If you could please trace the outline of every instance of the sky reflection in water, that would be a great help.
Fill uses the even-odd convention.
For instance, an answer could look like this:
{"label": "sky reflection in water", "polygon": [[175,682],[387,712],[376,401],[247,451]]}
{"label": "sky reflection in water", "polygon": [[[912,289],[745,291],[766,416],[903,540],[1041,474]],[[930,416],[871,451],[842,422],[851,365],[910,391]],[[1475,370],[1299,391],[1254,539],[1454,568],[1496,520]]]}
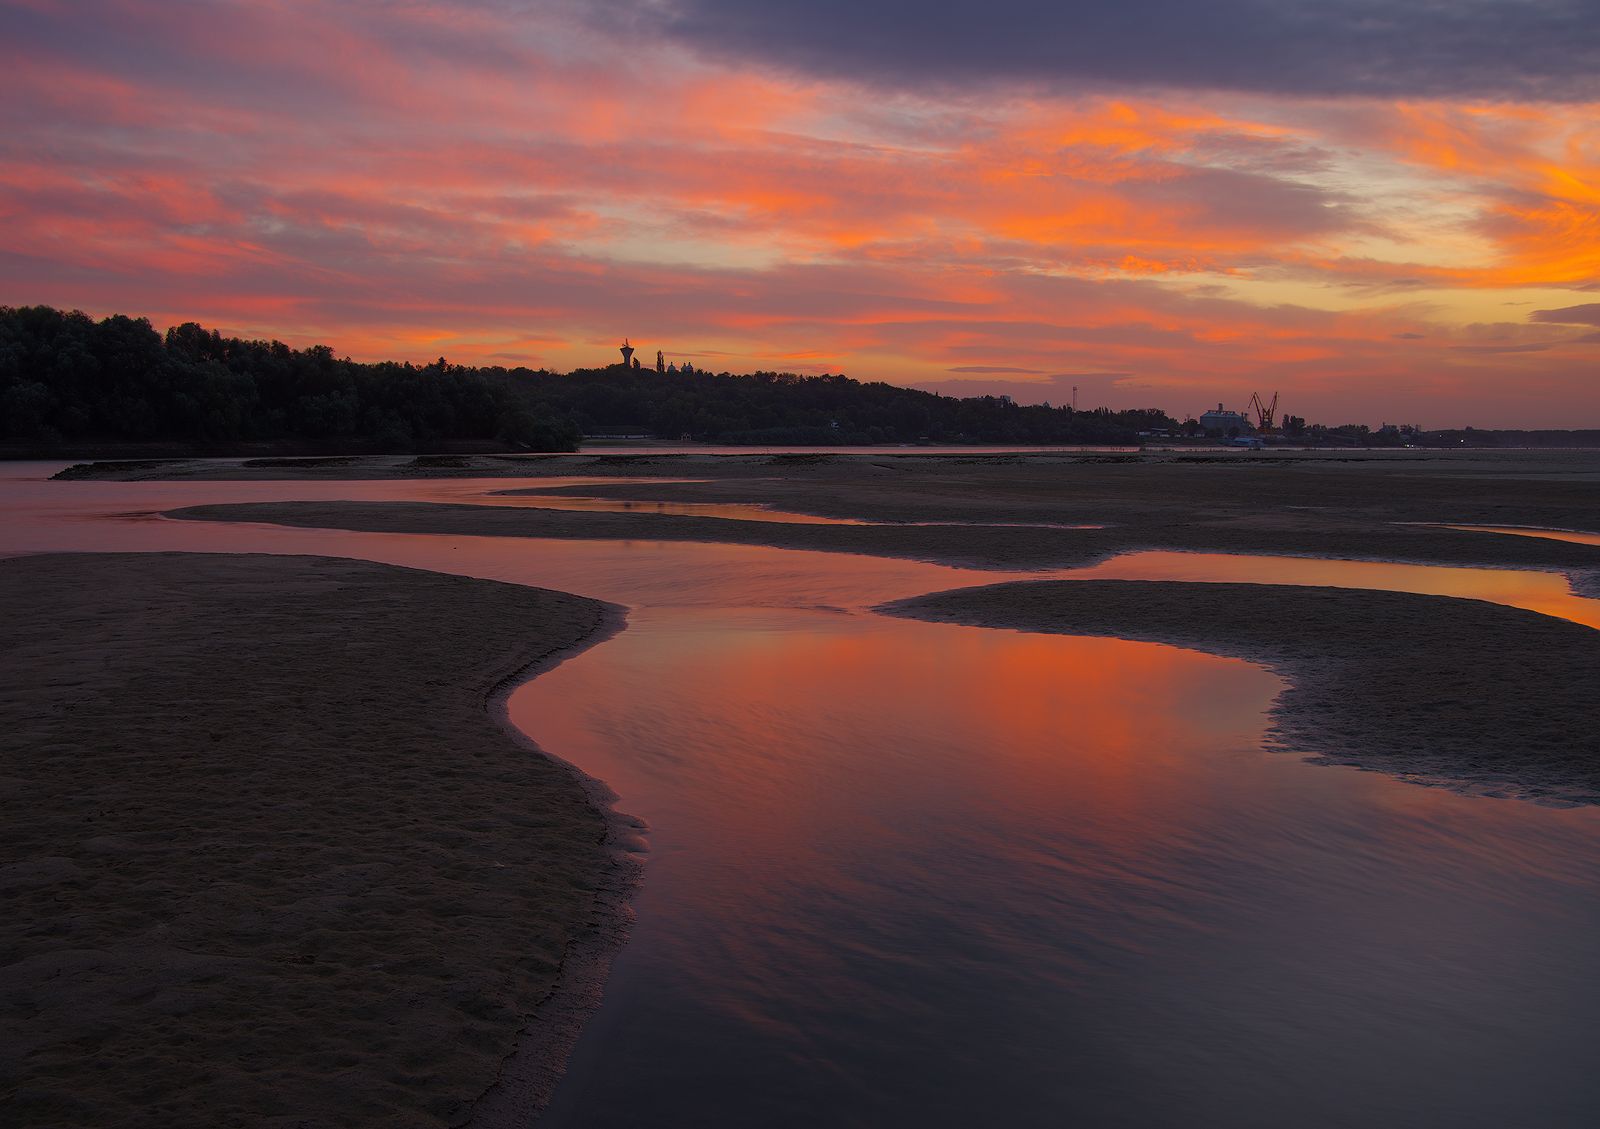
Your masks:
{"label": "sky reflection in water", "polygon": [[1571,530],[1513,526],[1450,525],[1445,527],[1452,529],[1541,538],[1590,545],[1600,545],[1600,533]]}
{"label": "sky reflection in water", "polygon": [[652,851],[636,929],[550,1118],[549,1125],[1005,1125],[1258,1126],[1587,1124],[1600,1099],[1586,1053],[1600,991],[1589,975],[1600,918],[1600,827],[1593,814],[1474,799],[1258,751],[1263,712],[1281,684],[1253,665],[1160,646],[789,610],[644,610],[622,636],[519,689],[511,704],[518,726],[614,786],[622,808],[652,821]]}
{"label": "sky reflection in water", "polygon": [[1158,551],[1123,554],[1093,567],[1064,573],[1065,578],[1161,580],[1307,585],[1378,589],[1484,600],[1526,609],[1600,628],[1600,601],[1575,596],[1562,573],[1529,570],[1473,568],[1311,558]]}
{"label": "sky reflection in water", "polygon": [[[1600,1094],[1590,1057],[1600,993],[1591,971],[1600,952],[1600,822],[1595,813],[1476,799],[1259,751],[1259,739],[1279,680],[1251,664],[1153,644],[1026,634],[876,617],[860,609],[899,596],[1008,577],[913,562],[733,546],[382,535],[104,516],[213,501],[350,497],[446,499],[438,483],[27,483],[11,471],[0,551],[71,549],[326,553],[560,588],[631,604],[630,629],[518,690],[512,716],[536,741],[612,785],[623,809],[650,820],[652,852],[635,934],[581,1043],[549,1124],[1051,1126],[1593,1125]],[[1362,585],[1512,595],[1511,581],[1565,582],[1547,574],[1154,553],[1132,555],[1076,574]]]}

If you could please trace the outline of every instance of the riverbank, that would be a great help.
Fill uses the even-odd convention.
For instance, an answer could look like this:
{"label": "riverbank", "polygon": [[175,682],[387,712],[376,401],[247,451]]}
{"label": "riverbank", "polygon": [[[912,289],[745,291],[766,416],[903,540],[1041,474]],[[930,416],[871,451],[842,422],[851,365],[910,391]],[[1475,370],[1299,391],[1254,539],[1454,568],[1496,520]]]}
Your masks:
{"label": "riverbank", "polygon": [[[130,481],[589,477],[584,485],[541,490],[547,498],[569,494],[646,502],[762,505],[780,511],[887,524],[848,526],[736,520],[686,514],[581,512],[437,503],[288,503],[190,508],[177,516],[370,531],[579,539],[695,541],[870,554],[981,568],[1019,570],[1089,565],[1120,553],[1146,549],[1314,556],[1436,564],[1561,570],[1592,590],[1600,571],[1600,547],[1439,527],[1443,525],[1516,525],[1586,529],[1600,512],[1600,452],[1293,452],[935,455],[910,452],[851,455],[555,455],[520,458],[276,460],[72,468],[63,476]],[[676,479],[595,484],[593,477]]]}
{"label": "riverbank", "polygon": [[1290,680],[1273,708],[1272,746],[1319,761],[1385,772],[1414,782],[1557,804],[1600,804],[1600,733],[1593,724],[1594,688],[1600,684],[1600,631],[1531,612],[1478,601],[1395,592],[1253,584],[1089,580],[1021,582],[953,590],[887,604],[876,610],[896,616],[1019,631],[1114,637],[1168,643],[1265,664]]}
{"label": "riverbank", "polygon": [[[1577,595],[1600,593],[1600,546],[1413,523],[1540,525],[1591,528],[1600,509],[1600,454],[1521,452],[1510,455],[1408,453],[1333,461],[1139,461],[1071,457],[907,458],[896,463],[821,455],[808,459],[656,461],[700,481],[588,485],[546,491],[649,501],[766,503],[779,509],[892,523],[879,525],[826,525],[650,513],[557,512],[469,504],[277,502],[189,507],[168,516],[391,533],[712,542],[897,557],[999,571],[1083,567],[1129,552],[1170,550],[1565,572]],[[1593,707],[1574,688],[1589,684],[1564,672],[1593,663],[1594,631],[1554,620],[1467,601],[1360,590],[1311,597],[1276,585],[1155,584],[1140,589],[1148,608],[1109,604],[1099,628],[1078,609],[1079,632],[1180,642],[1293,670],[1298,684],[1278,712],[1288,746],[1340,762],[1463,787],[1583,803],[1600,802],[1600,751],[1579,724]],[[1511,747],[1485,759],[1483,742],[1508,732]],[[1100,528],[1043,528],[1001,523],[1100,523]],[[633,474],[669,473],[667,467],[627,464]],[[1075,598],[1104,588],[1074,588]]]}
{"label": "riverbank", "polygon": [[[1588,574],[1600,572],[1600,546],[1436,527],[1341,520],[1250,522],[1227,518],[1182,521],[1163,515],[1124,515],[1125,520],[1097,528],[1047,528],[1017,524],[967,524],[952,518],[940,524],[835,525],[668,514],[539,509],[451,503],[353,501],[232,503],[186,507],[167,511],[165,517],[367,532],[585,540],[682,541],[860,554],[916,560],[969,568],[1017,571],[1090,565],[1130,551],[1159,550],[1303,556],[1463,566],[1542,569],[1567,572],[1580,584],[1594,583]],[[601,492],[584,486],[582,494]]]}
{"label": "riverbank", "polygon": [[617,628],[618,608],[566,594],[347,560],[186,554],[66,554],[0,560],[0,596],[9,610],[0,697],[8,702],[1,801],[9,848],[0,871],[9,910],[0,923],[0,1107],[7,1123],[112,1126],[316,1125],[511,1126],[541,1106],[624,927],[632,825],[606,810],[602,787],[513,738],[502,715],[508,688]]}

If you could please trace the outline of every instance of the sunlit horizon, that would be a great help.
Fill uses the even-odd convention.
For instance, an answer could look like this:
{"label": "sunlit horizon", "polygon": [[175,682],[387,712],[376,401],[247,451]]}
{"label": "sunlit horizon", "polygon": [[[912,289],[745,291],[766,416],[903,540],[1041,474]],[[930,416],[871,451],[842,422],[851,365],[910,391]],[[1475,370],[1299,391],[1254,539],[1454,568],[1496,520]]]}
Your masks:
{"label": "sunlit horizon", "polygon": [[[240,336],[329,345],[342,357],[571,369],[611,363],[621,341],[714,371],[835,372],[960,395],[1003,394],[1027,401],[1162,409],[1178,417],[1277,391],[1287,412],[1323,422],[1418,422],[1426,427],[1600,427],[1600,94],[1573,77],[1493,71],[1471,81],[1472,47],[1445,36],[1437,52],[1463,74],[1419,65],[1416,81],[1331,64],[1299,83],[1281,61],[1232,85],[1155,60],[1120,84],[1078,59],[1055,81],[1019,55],[1016,82],[1004,75],[1005,46],[980,35],[972,66],[932,72],[963,31],[889,48],[829,8],[815,16],[819,43],[832,19],[851,37],[835,58],[705,5],[424,3],[330,5],[323,0],[174,4],[25,1],[2,13],[6,140],[0,144],[0,302],[149,317],[158,328],[191,320]],[[1138,53],[1107,31],[1108,52]]]}

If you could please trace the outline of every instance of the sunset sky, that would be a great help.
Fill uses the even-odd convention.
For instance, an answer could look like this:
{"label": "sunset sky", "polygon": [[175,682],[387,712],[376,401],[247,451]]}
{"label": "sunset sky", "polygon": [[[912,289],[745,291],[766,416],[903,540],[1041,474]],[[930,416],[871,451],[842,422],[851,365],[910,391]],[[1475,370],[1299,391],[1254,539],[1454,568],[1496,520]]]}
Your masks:
{"label": "sunset sky", "polygon": [[1593,0],[990,0],[986,3],[823,0],[440,0],[0,0],[0,302],[146,315],[159,327],[186,320],[355,356],[569,368],[611,362],[620,339],[713,369],[834,372],[963,394],[994,392],[1036,401],[1161,407],[1178,416],[1280,389],[1288,411],[1327,423],[1600,427],[1600,22]]}

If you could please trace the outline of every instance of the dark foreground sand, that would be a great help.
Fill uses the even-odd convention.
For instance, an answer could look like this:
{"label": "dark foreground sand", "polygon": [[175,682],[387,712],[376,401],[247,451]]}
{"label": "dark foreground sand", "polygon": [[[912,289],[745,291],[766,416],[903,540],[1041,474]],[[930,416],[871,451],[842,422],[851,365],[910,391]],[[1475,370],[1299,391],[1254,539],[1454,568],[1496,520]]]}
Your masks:
{"label": "dark foreground sand", "polygon": [[878,609],[888,614],[997,628],[1162,641],[1268,663],[1291,681],[1274,708],[1274,744],[1324,761],[1383,771],[1413,780],[1557,803],[1600,803],[1600,632],[1573,623],[1481,601],[1402,593],[1271,585],[1114,581],[1041,581],[965,588],[897,602]]}
{"label": "dark foreground sand", "polygon": [[615,830],[578,774],[519,743],[491,709],[508,682],[615,627],[615,608],[575,596],[351,561],[310,558],[165,554],[41,556],[0,561],[0,600],[8,614],[0,649],[0,826],[5,827],[0,872],[0,1123],[9,1126],[426,1126],[503,1124],[537,1106],[564,1054],[577,1010],[563,997],[493,1102],[482,1103],[532,1013],[579,970],[564,954],[597,955],[597,920],[613,910],[623,867]]}

